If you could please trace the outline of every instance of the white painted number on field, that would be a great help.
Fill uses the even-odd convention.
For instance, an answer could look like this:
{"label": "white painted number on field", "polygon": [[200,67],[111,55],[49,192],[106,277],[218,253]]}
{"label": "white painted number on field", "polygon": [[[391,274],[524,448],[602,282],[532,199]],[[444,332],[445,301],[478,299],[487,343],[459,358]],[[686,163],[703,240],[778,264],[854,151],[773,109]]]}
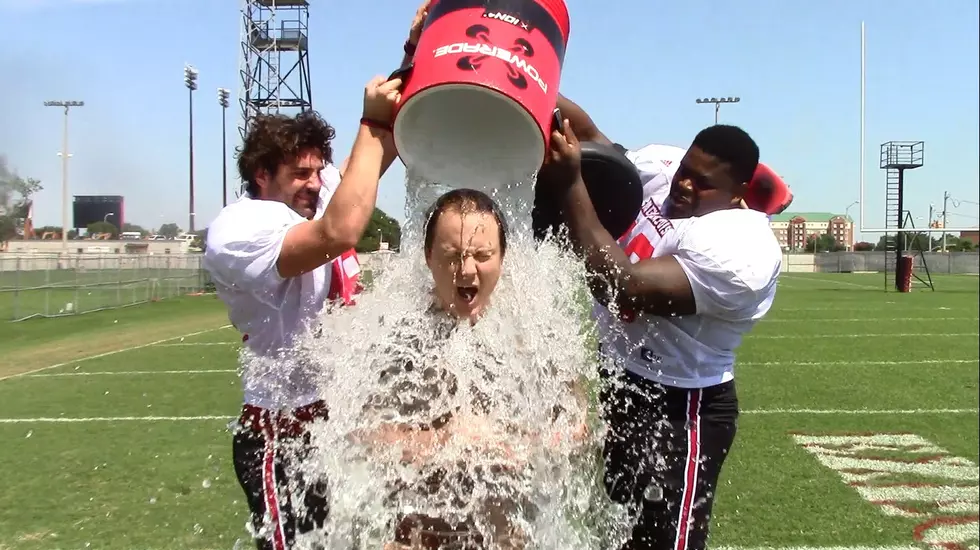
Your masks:
{"label": "white painted number on field", "polygon": [[969,460],[951,455],[944,449],[915,434],[867,434],[863,435],[794,435],[795,440],[827,467],[837,472],[843,480],[866,500],[878,506],[885,514],[917,519],[918,523],[912,534],[915,541],[946,550],[966,550],[977,547],[980,537],[980,484],[980,468]]}

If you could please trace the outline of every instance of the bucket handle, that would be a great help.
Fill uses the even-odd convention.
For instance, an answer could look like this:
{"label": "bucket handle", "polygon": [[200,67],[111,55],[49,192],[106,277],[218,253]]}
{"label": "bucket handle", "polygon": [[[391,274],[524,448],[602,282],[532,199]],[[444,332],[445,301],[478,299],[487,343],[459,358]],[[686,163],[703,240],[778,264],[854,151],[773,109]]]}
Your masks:
{"label": "bucket handle", "polygon": [[388,76],[387,81],[393,80],[400,77],[403,81],[401,88],[405,88],[404,87],[414,68],[414,62],[411,61],[403,65],[394,71]]}
{"label": "bucket handle", "polygon": [[557,107],[553,110],[552,121],[552,132],[557,131],[563,134],[563,119],[559,108]]}

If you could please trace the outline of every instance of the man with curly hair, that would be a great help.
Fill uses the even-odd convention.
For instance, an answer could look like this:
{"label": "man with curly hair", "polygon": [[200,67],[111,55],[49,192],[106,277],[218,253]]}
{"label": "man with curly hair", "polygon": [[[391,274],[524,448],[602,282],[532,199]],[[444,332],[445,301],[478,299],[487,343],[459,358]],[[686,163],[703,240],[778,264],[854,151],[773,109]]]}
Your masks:
{"label": "man with curly hair", "polygon": [[294,547],[297,535],[322,528],[328,514],[325,482],[320,479],[304,479],[302,464],[309,444],[309,423],[327,416],[326,406],[317,397],[313,369],[303,361],[295,345],[327,303],[350,305],[359,289],[357,257],[353,250],[366,228],[375,207],[380,178],[396,157],[390,130],[394,107],[398,103],[401,80],[376,77],[367,84],[364,95],[363,116],[350,155],[339,168],[332,165],[334,129],[313,111],[294,116],[260,115],[253,118],[238,154],[238,169],[246,191],[240,200],[224,208],[210,226],[204,264],[213,279],[218,297],[226,304],[231,322],[242,333],[241,369],[245,402],[233,442],[235,471],[246,495],[259,550],[281,550]]}

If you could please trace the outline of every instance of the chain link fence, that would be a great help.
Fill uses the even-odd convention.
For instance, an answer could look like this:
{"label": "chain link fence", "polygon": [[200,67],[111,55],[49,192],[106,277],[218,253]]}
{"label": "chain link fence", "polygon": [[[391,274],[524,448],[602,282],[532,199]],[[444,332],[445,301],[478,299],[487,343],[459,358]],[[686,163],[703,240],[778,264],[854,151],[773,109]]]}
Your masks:
{"label": "chain link fence", "polygon": [[34,317],[46,317],[76,314],[121,307],[203,291],[211,285],[202,266],[203,254],[161,255],[131,254],[94,255],[88,254],[67,256],[36,254],[2,254],[0,258],[0,320],[22,320]]}
{"label": "chain link fence", "polygon": [[[830,252],[811,254],[783,254],[783,271],[790,272],[841,273],[864,272],[884,272],[886,268],[886,258],[895,252]],[[932,274],[980,274],[980,255],[976,252],[934,252],[921,254],[913,254],[915,272],[921,272],[927,267]]]}

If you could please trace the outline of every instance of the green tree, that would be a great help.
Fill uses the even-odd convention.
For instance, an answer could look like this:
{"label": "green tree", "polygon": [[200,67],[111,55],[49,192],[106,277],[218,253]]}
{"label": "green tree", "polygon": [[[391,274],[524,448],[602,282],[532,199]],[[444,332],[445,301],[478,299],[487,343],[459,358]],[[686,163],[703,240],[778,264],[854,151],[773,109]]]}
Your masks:
{"label": "green tree", "polygon": [[61,227],[57,226],[42,226],[40,227],[35,227],[34,230],[37,239],[40,239],[46,233],[55,233],[60,235],[61,231]]}
{"label": "green tree", "polygon": [[136,232],[140,233],[140,235],[146,237],[149,233],[149,231],[142,227],[138,225],[129,223],[124,223],[121,229],[121,232]]}
{"label": "green tree", "polygon": [[112,239],[118,238],[119,232],[118,228],[110,222],[102,221],[98,221],[90,224],[86,227],[87,235],[92,236],[96,234],[106,233],[110,233]]}
{"label": "green tree", "polygon": [[208,229],[204,227],[203,229],[197,230],[193,233],[195,237],[191,244],[191,248],[198,249],[203,252],[206,248]]}
{"label": "green tree", "polygon": [[862,241],[855,244],[853,248],[854,251],[872,251],[876,246],[871,243]]}
{"label": "green tree", "polygon": [[883,252],[891,248],[893,251],[895,247],[889,246],[889,243],[894,242],[895,238],[887,235],[882,235],[878,240],[878,242],[875,246],[875,252]]}
{"label": "green tree", "polygon": [[844,248],[829,234],[824,233],[816,237],[812,236],[808,237],[804,248],[805,252],[822,252],[839,251]]}
{"label": "green tree", "polygon": [[161,225],[157,232],[157,234],[166,238],[172,239],[177,237],[181,233],[181,229],[179,227],[176,223],[167,223],[162,225]]}
{"label": "green tree", "polygon": [[389,249],[394,250],[399,250],[401,233],[400,225],[397,220],[389,216],[379,208],[375,208],[364,234],[355,247],[356,252],[373,252],[379,250],[379,243],[381,238],[388,243]]}
{"label": "green tree", "polygon": [[32,178],[22,178],[8,168],[6,157],[0,155],[0,243],[5,243],[18,235],[25,222],[30,206],[31,197],[43,188],[40,181]]}

